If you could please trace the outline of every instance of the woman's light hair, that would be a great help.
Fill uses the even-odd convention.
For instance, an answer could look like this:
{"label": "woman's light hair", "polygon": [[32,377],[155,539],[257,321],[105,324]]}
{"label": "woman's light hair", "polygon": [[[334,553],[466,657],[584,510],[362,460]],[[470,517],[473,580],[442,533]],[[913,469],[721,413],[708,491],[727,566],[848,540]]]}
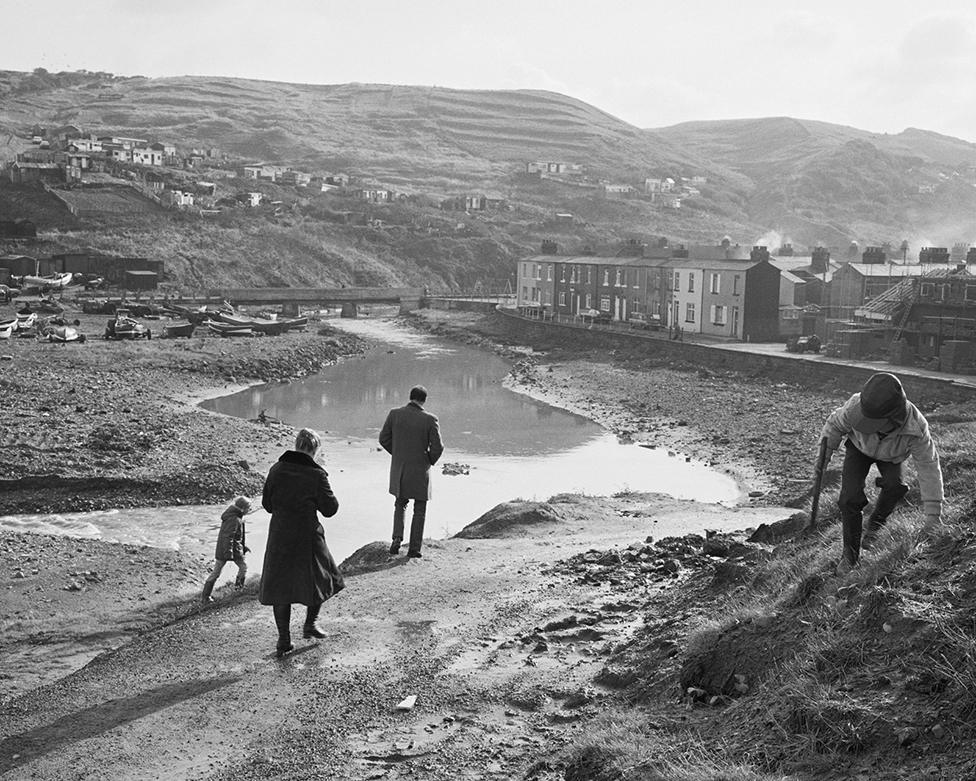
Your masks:
{"label": "woman's light hair", "polygon": [[318,433],[311,429],[303,428],[298,432],[295,442],[295,450],[312,454],[316,453],[321,443],[321,439]]}

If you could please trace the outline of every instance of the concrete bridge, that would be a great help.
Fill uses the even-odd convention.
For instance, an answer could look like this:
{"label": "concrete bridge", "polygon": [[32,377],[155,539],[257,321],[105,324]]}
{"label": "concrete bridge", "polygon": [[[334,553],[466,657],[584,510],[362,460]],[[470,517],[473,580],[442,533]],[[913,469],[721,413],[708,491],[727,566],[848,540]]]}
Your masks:
{"label": "concrete bridge", "polygon": [[302,306],[332,307],[341,306],[344,314],[355,315],[359,305],[370,303],[398,304],[401,312],[408,312],[419,308],[424,297],[424,288],[345,287],[341,288],[276,288],[230,288],[212,289],[208,291],[208,299],[225,300],[236,306],[242,305],[255,306],[282,306],[286,312],[290,309],[296,310]]}

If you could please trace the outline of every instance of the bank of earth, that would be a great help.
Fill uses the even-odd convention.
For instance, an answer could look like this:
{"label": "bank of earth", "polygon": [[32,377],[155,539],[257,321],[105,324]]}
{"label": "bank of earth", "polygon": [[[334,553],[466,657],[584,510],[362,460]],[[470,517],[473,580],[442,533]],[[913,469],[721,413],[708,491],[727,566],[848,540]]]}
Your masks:
{"label": "bank of earth", "polygon": [[[540,505],[513,503],[454,539],[428,543],[422,561],[388,560],[381,542],[348,561],[348,587],[323,611],[330,638],[306,643],[283,661],[274,660],[271,612],[255,604],[252,593],[221,596],[215,607],[199,611],[191,593],[204,564],[164,558],[154,567],[134,548],[120,558],[102,544],[7,534],[0,550],[3,584],[34,613],[22,622],[21,645],[82,610],[110,604],[139,582],[125,609],[150,620],[123,628],[128,641],[71,675],[0,704],[0,770],[5,778],[492,778],[871,778],[964,777],[971,758],[965,663],[955,678],[926,661],[921,640],[932,624],[908,608],[951,590],[938,615],[956,625],[969,593],[963,566],[976,544],[962,525],[971,509],[951,492],[973,475],[962,465],[963,441],[972,441],[972,409],[932,401],[928,409],[945,446],[951,506],[945,532],[936,540],[920,540],[906,512],[869,564],[845,580],[829,575],[838,535],[828,498],[824,533],[799,534],[811,455],[823,415],[851,389],[803,388],[632,355],[583,352],[552,342],[535,345],[512,374],[513,386],[581,411],[625,436],[710,460],[745,477],[754,496],[737,510],[634,493],[604,498],[560,496]],[[415,321],[420,327],[506,351],[525,346],[504,343],[491,318],[427,316]],[[703,533],[679,539],[653,540],[655,521],[675,514]],[[706,535],[704,531],[730,515],[757,535]],[[940,652],[955,661],[962,643],[943,633]],[[396,710],[398,701],[417,694],[412,710]],[[192,414],[173,395],[174,415]],[[170,600],[174,578],[186,598]]]}

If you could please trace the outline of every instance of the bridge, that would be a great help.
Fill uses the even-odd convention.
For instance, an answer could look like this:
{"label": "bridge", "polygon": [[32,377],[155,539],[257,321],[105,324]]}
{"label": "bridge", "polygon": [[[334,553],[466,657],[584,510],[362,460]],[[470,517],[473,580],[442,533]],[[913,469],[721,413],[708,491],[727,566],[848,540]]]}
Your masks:
{"label": "bridge", "polygon": [[402,313],[418,309],[424,296],[424,288],[343,287],[339,288],[293,288],[276,287],[272,288],[222,288],[208,290],[207,299],[225,300],[236,306],[282,306],[285,310],[307,306],[328,307],[341,306],[344,312],[355,313],[359,305],[371,303],[398,304]]}

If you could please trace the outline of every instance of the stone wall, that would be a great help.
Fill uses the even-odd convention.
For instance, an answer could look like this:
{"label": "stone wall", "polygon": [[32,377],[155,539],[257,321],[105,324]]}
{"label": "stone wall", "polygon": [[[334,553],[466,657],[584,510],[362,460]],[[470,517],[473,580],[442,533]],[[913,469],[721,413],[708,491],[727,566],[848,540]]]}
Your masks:
{"label": "stone wall", "polygon": [[942,378],[910,373],[897,367],[882,365],[855,365],[816,358],[791,357],[724,348],[720,345],[706,345],[623,331],[606,331],[524,318],[508,310],[498,309],[499,321],[512,339],[547,344],[611,350],[628,350],[638,356],[688,363],[714,370],[726,370],[765,376],[774,381],[793,382],[813,387],[857,391],[872,374],[881,371],[892,371],[901,379],[909,398],[926,402],[937,401],[960,401],[976,399],[976,385],[960,384],[950,377]]}

